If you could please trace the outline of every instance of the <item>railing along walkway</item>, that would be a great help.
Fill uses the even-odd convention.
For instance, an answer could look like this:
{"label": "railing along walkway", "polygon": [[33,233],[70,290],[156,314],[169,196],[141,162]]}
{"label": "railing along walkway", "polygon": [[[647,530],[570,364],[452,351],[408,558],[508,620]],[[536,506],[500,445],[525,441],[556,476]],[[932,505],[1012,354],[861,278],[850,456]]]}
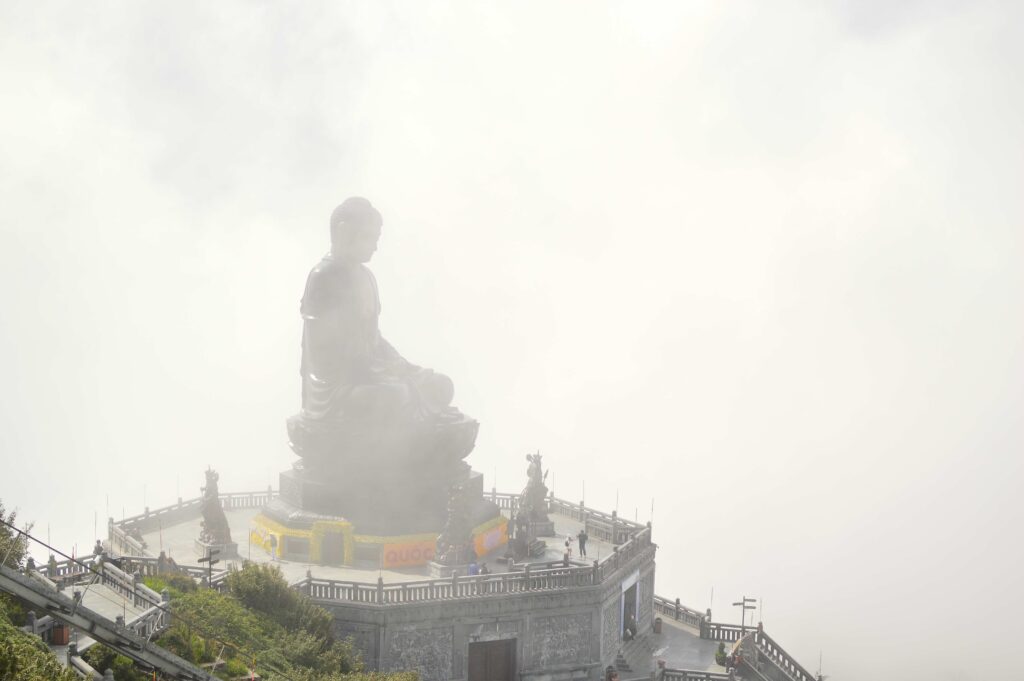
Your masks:
{"label": "railing along walkway", "polygon": [[[816,677],[800,664],[760,628],[755,626],[743,627],[739,625],[712,622],[703,614],[694,609],[681,605],[679,599],[671,600],[654,595],[654,609],[657,614],[677,621],[698,630],[702,639],[734,643],[746,635],[750,635],[759,654],[779,668],[791,681],[816,681]],[[665,676],[666,679],[701,679],[705,677],[693,676],[696,672],[680,670],[667,670],[675,673],[692,675],[690,676]]]}
{"label": "railing along walkway", "polygon": [[522,570],[488,575],[458,576],[443,580],[431,580],[386,584],[381,579],[375,584],[308,577],[294,585],[316,601],[339,601],[377,605],[385,605],[486,597],[490,596],[566,590],[600,585],[642,553],[655,550],[650,539],[650,528],[645,527],[602,561],[590,566],[576,566],[536,569],[530,564],[524,565]]}
{"label": "railing along walkway", "polygon": [[[295,584],[317,600],[377,604],[410,603],[596,586],[602,583],[643,552],[653,549],[650,526],[618,518],[615,512],[608,514],[585,506],[550,497],[547,501],[550,513],[563,516],[584,524],[589,534],[614,544],[612,552],[592,565],[534,568],[527,565],[521,570],[482,576],[463,576],[445,580],[428,580],[396,584],[368,583],[308,578]],[[109,524],[109,542],[111,550],[120,555],[126,572],[144,576],[158,574],[166,568],[158,559],[146,554],[145,547],[132,535],[193,517],[199,512],[201,497],[152,511],[147,508],[144,513]],[[272,489],[265,491],[219,495],[224,509],[260,508],[277,495]],[[501,509],[515,511],[518,507],[519,495],[493,491],[487,497]],[[201,579],[207,575],[203,568],[192,566],[175,566],[196,579]],[[228,575],[225,570],[213,574],[211,586],[220,588]],[[75,569],[60,564],[55,572]]]}
{"label": "railing along walkway", "polygon": [[68,624],[81,630],[88,631],[91,637],[148,668],[152,668],[171,678],[200,680],[205,681],[212,678],[209,673],[149,641],[152,632],[144,634],[149,625],[140,624],[135,628],[125,625],[123,620],[112,621],[46,584],[0,565],[0,590],[8,592],[22,599],[38,610],[50,612]]}

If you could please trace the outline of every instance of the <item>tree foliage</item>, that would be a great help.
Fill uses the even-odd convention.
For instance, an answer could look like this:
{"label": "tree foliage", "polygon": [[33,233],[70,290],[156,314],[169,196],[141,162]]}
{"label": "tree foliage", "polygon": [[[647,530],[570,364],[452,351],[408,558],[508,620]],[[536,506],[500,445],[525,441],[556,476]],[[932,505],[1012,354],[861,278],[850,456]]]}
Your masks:
{"label": "tree foliage", "polygon": [[74,673],[64,668],[39,637],[25,633],[11,623],[4,605],[0,602],[0,679],[7,681],[76,681]]}
{"label": "tree foliage", "polygon": [[85,661],[96,670],[102,673],[109,669],[113,672],[115,681],[149,681],[151,675],[136,669],[132,660],[101,644],[95,644],[87,650],[82,656]]}
{"label": "tree foliage", "polygon": [[365,672],[361,658],[350,640],[336,641],[332,633],[333,617],[303,594],[292,590],[275,566],[250,564],[229,575],[227,594],[206,589],[185,593],[179,592],[172,600],[173,626],[160,638],[159,643],[182,657],[198,664],[220,660],[225,663],[216,673],[223,678],[244,675],[252,666],[266,679],[289,679],[293,681],[415,681],[419,676],[414,673],[385,674]]}
{"label": "tree foliage", "polygon": [[302,630],[328,643],[332,640],[332,616],[324,609],[315,605],[307,596],[289,587],[278,566],[266,564],[248,564],[243,569],[229,573],[227,583],[230,593],[248,608],[264,614],[276,623],[289,630]]}
{"label": "tree foliage", "polygon": [[14,531],[8,525],[17,526],[17,511],[12,511],[7,514],[1,501],[0,503],[0,528],[0,564],[15,570],[20,569],[27,552],[27,539],[25,535]]}

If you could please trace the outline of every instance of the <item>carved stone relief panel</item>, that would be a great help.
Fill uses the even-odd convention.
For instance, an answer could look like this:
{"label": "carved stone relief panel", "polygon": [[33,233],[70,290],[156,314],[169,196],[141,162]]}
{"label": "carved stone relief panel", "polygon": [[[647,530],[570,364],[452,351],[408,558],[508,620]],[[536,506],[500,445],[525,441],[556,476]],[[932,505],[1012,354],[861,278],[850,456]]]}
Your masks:
{"label": "carved stone relief panel", "polygon": [[602,614],[602,663],[608,663],[614,658],[619,646],[621,626],[620,620],[621,612],[619,599],[615,598],[605,604]]}
{"label": "carved stone relief panel", "polygon": [[453,632],[451,627],[442,628],[397,630],[391,633],[387,649],[386,662],[387,669],[392,671],[407,670],[417,671],[422,681],[448,681],[452,678],[453,664]]}
{"label": "carved stone relief panel", "polygon": [[639,597],[638,622],[641,628],[648,628],[653,625],[652,610],[653,606],[654,572],[652,571],[642,577],[639,583]]}
{"label": "carved stone relief panel", "polygon": [[588,661],[593,636],[592,627],[592,617],[590,613],[576,613],[578,614],[559,615],[531,618],[527,646],[525,652],[529,669],[542,669],[560,665]]}
{"label": "carved stone relief panel", "polygon": [[377,628],[371,625],[363,625],[336,620],[334,622],[334,633],[337,639],[352,638],[355,647],[359,650],[368,666],[373,666],[377,656],[378,632]]}

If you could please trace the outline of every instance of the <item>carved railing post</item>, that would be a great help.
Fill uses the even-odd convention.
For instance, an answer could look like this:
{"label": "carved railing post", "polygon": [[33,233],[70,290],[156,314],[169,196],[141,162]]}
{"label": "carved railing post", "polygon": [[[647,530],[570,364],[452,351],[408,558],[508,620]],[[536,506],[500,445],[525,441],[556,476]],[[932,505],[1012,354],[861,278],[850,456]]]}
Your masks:
{"label": "carved railing post", "polygon": [[161,591],[161,606],[162,612],[160,618],[160,622],[161,628],[171,626],[171,615],[169,603],[170,601],[170,595],[169,590],[166,588]]}
{"label": "carved railing post", "polygon": [[384,604],[384,582],[382,576],[379,576],[377,581],[376,598],[376,604]]}
{"label": "carved railing post", "polygon": [[141,572],[137,571],[132,575],[133,584],[132,582],[132,595],[134,604],[138,606],[142,603],[143,599],[138,586],[143,582]]}

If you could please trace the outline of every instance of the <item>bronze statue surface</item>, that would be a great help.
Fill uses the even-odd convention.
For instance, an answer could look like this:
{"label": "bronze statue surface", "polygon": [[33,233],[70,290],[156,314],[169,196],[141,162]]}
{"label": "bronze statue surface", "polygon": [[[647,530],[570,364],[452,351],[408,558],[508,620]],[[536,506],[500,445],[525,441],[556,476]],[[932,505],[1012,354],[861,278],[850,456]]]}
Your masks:
{"label": "bronze statue surface", "polygon": [[[438,528],[444,523],[448,487],[465,483],[471,473],[463,460],[473,448],[479,424],[452,406],[453,384],[449,377],[406,360],[380,333],[381,306],[376,279],[367,265],[376,251],[383,222],[380,213],[364,198],[352,197],[336,208],[330,217],[331,251],[309,272],[300,307],[303,326],[301,367],[302,399],[300,412],[288,419],[289,443],[302,460],[281,476],[282,501],[276,514],[343,516],[372,531],[414,531],[416,527]],[[385,512],[391,521],[380,520]]]}
{"label": "bronze statue surface", "polygon": [[202,521],[199,540],[202,544],[211,545],[231,545],[232,543],[229,525],[219,499],[218,481],[220,476],[214,469],[208,469],[205,473],[206,483],[202,489],[203,493],[201,504]]}

